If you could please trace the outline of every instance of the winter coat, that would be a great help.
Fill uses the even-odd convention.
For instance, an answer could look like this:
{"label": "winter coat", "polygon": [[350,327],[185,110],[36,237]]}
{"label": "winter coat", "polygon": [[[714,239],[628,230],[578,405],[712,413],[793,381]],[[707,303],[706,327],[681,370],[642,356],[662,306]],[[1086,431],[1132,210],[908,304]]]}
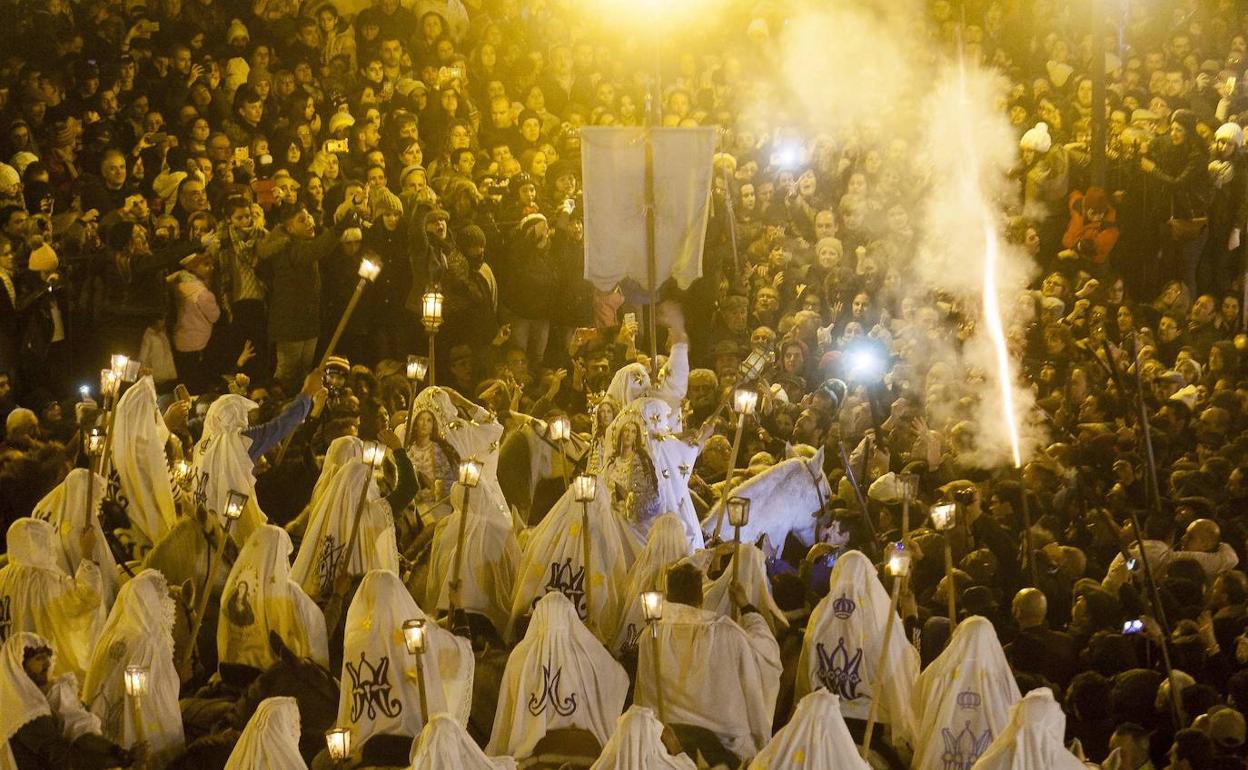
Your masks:
{"label": "winter coat", "polygon": [[271,341],[278,342],[316,339],[321,332],[321,282],[319,261],[331,254],[338,241],[336,233],[329,228],[311,240],[297,240],[290,237],[283,228],[277,227],[257,247],[263,275],[267,276],[270,288],[268,336]]}

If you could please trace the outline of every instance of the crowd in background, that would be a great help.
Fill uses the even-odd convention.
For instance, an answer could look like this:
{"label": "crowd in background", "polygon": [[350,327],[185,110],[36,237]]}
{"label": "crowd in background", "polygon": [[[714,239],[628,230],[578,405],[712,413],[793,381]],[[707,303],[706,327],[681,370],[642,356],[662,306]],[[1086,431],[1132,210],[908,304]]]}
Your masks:
{"label": "crowd in background", "polygon": [[[669,472],[686,478],[694,523],[732,489],[794,457],[817,457],[830,484],[813,538],[759,543],[765,596],[728,591],[747,632],[775,637],[774,720],[755,746],[720,746],[746,761],[802,711],[799,658],[847,552],[860,551],[878,565],[902,537],[916,564],[900,596],[898,638],[914,643],[925,670],[953,632],[947,608],[989,621],[1021,695],[1046,686],[1065,714],[1064,743],[1106,768],[1242,768],[1248,760],[1248,577],[1237,568],[1248,546],[1248,335],[1245,330],[1248,158],[1241,115],[1248,113],[1248,16],[1231,0],[1131,4],[1107,29],[1107,175],[1092,184],[1093,41],[1080,10],[1046,1],[926,3],[924,35],[1000,69],[1012,85],[1002,102],[1019,140],[1016,204],[1003,211],[1005,237],[1034,260],[1036,279],[1005,320],[1046,441],[1018,472],[978,451],[980,403],[997,393],[950,356],[973,331],[979,312],[907,281],[921,240],[923,196],[943,182],[923,173],[923,152],[879,125],[833,134],[795,120],[777,77],[787,3],[732,4],[660,65],[662,87],[647,104],[654,64],[646,44],[594,26],[579,2],[527,0],[376,0],[370,4],[285,0],[49,0],[0,5],[0,501],[10,557],[15,530],[88,459],[88,433],[106,399],[98,373],[118,353],[140,362],[158,405],[169,461],[204,464],[202,445],[222,431],[223,399],[242,397],[256,503],[298,551],[310,515],[331,489],[332,444],[351,435],[395,450],[377,500],[387,500],[404,580],[434,556],[446,509],[468,516],[453,493],[461,449],[448,434],[458,420],[500,426],[489,451],[545,435],[559,415],[569,418],[577,452],[569,463],[506,454],[494,464],[519,547],[561,504],[563,470],[598,473],[610,490],[609,508],[638,539],[621,553],[630,565],[655,542]],[[665,285],[654,343],[637,293],[599,291],[585,281],[579,129],[589,126],[642,126],[652,105],[662,125],[720,127],[702,276],[687,292]],[[646,443],[647,422],[609,430],[630,403],[612,384],[654,348],[680,386],[663,425],[699,450],[678,466]],[[160,547],[135,521],[144,502],[116,500],[130,480],[115,473],[101,492],[113,572]],[[452,406],[409,419],[408,356],[430,354],[421,296],[435,286],[445,298],[432,367]],[[668,600],[698,605],[726,564],[726,530],[668,584]],[[469,633],[477,655],[513,650],[523,633],[481,608]],[[731,467],[735,415],[721,405],[741,383],[761,395]],[[186,695],[246,686],[203,665],[181,674]],[[350,662],[350,612],[328,627],[325,664]],[[956,534],[937,534],[925,520],[928,504],[956,500],[961,520]],[[379,264],[332,352],[326,348],[356,289],[362,260]],[[517,753],[495,724],[472,736],[492,754]],[[988,745],[964,753],[954,740],[942,769],[968,770]],[[130,763],[133,733],[91,751]],[[33,630],[1,603],[0,639]],[[230,543],[220,581],[260,541]],[[903,534],[900,475],[919,477]],[[172,473],[180,516],[203,505]],[[867,716],[845,709],[853,689],[840,684],[841,710],[857,737]],[[893,734],[898,754],[923,754],[920,736]],[[375,563],[354,592],[389,590]],[[448,598],[412,592],[432,619]],[[51,767],[51,756],[18,758],[16,768]],[[62,533],[78,557],[98,547]],[[952,540],[953,571],[946,578],[942,537]],[[127,590],[113,574],[109,605]]]}

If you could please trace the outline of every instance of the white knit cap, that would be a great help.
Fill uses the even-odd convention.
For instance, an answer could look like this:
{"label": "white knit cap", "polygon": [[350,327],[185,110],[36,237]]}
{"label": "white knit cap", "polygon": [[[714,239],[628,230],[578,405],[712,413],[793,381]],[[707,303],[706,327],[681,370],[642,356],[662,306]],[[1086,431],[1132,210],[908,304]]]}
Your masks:
{"label": "white knit cap", "polygon": [[1228,122],[1219,127],[1215,133],[1215,140],[1225,141],[1232,144],[1237,148],[1242,148],[1244,144],[1244,132],[1241,126],[1233,122]]}
{"label": "white knit cap", "polygon": [[17,170],[8,164],[0,163],[0,191],[4,191],[11,190],[17,187],[20,182],[20,176]]}
{"label": "white knit cap", "polygon": [[1048,152],[1051,147],[1052,141],[1047,124],[1043,122],[1038,122],[1036,126],[1024,133],[1020,141],[1020,147],[1023,149],[1029,149],[1042,154]]}

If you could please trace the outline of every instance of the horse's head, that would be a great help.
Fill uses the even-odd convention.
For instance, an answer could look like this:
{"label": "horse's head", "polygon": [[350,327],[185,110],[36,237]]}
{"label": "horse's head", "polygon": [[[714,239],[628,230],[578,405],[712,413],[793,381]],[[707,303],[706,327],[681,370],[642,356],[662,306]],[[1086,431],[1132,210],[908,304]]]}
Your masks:
{"label": "horse's head", "polygon": [[831,499],[832,495],[831,485],[824,471],[825,447],[821,446],[811,457],[801,459],[816,489],[817,495],[822,504],[826,506],[827,501]]}
{"label": "horse's head", "polygon": [[196,599],[195,582],[188,578],[179,585],[169,587],[169,593],[174,602],[175,608],[172,635],[174,643],[175,661],[187,661],[188,665],[179,667],[179,677],[183,683],[189,682],[193,675],[191,656],[185,655],[185,651],[192,642],[191,636]]}
{"label": "horse's head", "polygon": [[235,724],[241,729],[260,702],[266,698],[278,696],[290,696],[298,700],[303,734],[320,736],[333,725],[338,714],[339,685],[329,672],[310,658],[299,656],[287,646],[275,631],[269,631],[270,647],[277,660],[253,682],[236,710]]}

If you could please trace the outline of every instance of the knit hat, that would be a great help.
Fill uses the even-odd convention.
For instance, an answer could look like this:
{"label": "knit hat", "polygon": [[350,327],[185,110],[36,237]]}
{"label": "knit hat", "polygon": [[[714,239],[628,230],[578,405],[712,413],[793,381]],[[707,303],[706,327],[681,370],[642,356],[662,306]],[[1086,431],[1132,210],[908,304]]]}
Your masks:
{"label": "knit hat", "polygon": [[412,164],[403,168],[401,172],[399,181],[401,186],[406,183],[406,181],[409,175],[416,172],[424,172],[425,170],[423,166]]}
{"label": "knit hat", "polygon": [[334,113],[329,120],[328,125],[328,130],[330,134],[336,133],[340,130],[352,127],[356,121],[350,113],[340,111]]}
{"label": "knit hat", "polygon": [[188,173],[183,171],[165,172],[158,175],[153,181],[153,191],[166,203],[166,211],[170,208],[180,185],[187,178]]}
{"label": "knit hat", "polygon": [[395,85],[395,91],[404,97],[409,97],[415,93],[428,93],[428,88],[424,82],[418,79],[409,77],[400,77]]}
{"label": "knit hat", "polygon": [[20,184],[20,175],[17,170],[8,164],[0,163],[0,191],[8,191],[14,189]]}
{"label": "knit hat", "polygon": [[44,243],[32,251],[29,258],[28,269],[34,272],[48,272],[56,270],[59,265],[59,259],[54,249],[46,243]]}
{"label": "knit hat", "polygon": [[[1215,140],[1222,141],[1232,144],[1238,149],[1243,147],[1244,143],[1244,133],[1242,127],[1233,122],[1228,122],[1219,127],[1215,133]],[[4,186],[1,180],[0,182],[0,187]]]}
{"label": "knit hat", "polygon": [[9,163],[16,169],[19,174],[24,174],[25,170],[30,164],[39,161],[38,156],[29,151],[21,151],[14,154]]}
{"label": "knit hat", "polygon": [[1171,116],[1171,122],[1180,124],[1185,129],[1189,136],[1194,136],[1196,131],[1198,116],[1190,110],[1184,109],[1178,109],[1173,112]]}
{"label": "knit hat", "polygon": [[242,38],[246,40],[250,39],[249,33],[246,27],[242,21],[236,18],[230,22],[227,32],[227,42],[232,42],[238,38]]}
{"label": "knit hat", "polygon": [[1020,148],[1031,150],[1043,154],[1050,150],[1052,143],[1047,124],[1043,122],[1038,122],[1036,126],[1024,133],[1020,141]]}
{"label": "knit hat", "polygon": [[517,229],[522,233],[534,226],[539,222],[546,223],[548,222],[547,218],[543,215],[539,213],[533,213],[524,217],[520,222]]}
{"label": "knit hat", "polygon": [[403,215],[403,205],[399,197],[385,188],[374,188],[370,195],[371,200],[370,202],[374,217],[389,213]]}
{"label": "knit hat", "polygon": [[354,227],[344,229],[339,239],[340,243],[349,243],[362,241],[362,228]]}

